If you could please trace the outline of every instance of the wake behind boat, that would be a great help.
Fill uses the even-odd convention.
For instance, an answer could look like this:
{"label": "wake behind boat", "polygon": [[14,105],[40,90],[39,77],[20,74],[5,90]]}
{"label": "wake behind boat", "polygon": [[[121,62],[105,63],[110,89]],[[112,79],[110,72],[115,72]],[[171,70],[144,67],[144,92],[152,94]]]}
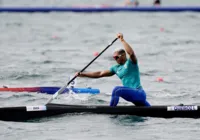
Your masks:
{"label": "wake behind boat", "polygon": [[86,113],[102,114],[121,115],[129,115],[145,117],[149,117],[170,118],[200,118],[200,106],[192,105],[188,105],[166,106],[152,106],[148,107],[128,106],[122,106],[112,107],[105,105],[72,105],[58,104],[54,104],[50,103],[50,104],[39,106],[31,106],[9,107],[4,107],[0,108],[0,120],[5,121],[26,121],[35,119],[39,119],[47,117],[60,115],[63,114],[69,114]]}

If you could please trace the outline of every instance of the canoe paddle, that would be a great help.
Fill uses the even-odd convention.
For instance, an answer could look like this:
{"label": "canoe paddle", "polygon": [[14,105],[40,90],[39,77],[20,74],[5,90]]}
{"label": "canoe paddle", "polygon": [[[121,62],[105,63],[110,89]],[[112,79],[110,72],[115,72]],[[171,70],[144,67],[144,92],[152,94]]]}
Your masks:
{"label": "canoe paddle", "polygon": [[[57,91],[52,97],[52,99],[51,97],[47,103],[48,104],[54,99],[58,97],[58,95],[62,93],[65,89],[68,85],[69,87],[69,84],[77,78],[77,75],[75,75],[68,83]],[[82,72],[94,62],[97,58],[111,46],[118,38],[115,38],[112,42],[111,44],[110,44],[100,53],[87,65],[78,73],[81,73]]]}

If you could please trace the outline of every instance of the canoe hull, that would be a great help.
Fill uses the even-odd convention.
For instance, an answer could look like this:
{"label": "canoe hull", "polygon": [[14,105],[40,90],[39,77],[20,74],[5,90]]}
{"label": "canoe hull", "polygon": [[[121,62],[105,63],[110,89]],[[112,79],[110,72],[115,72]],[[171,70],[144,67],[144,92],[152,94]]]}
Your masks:
{"label": "canoe hull", "polygon": [[100,114],[121,115],[131,115],[145,117],[150,117],[171,118],[200,118],[200,113],[199,109],[200,107],[196,106],[197,108],[193,110],[189,109],[188,106],[172,106],[175,107],[179,107],[183,109],[175,110],[169,110],[169,106],[156,106],[146,107],[126,106],[119,106],[115,107],[105,106],[85,105],[72,105],[52,104],[48,104],[45,106],[30,106],[12,107],[8,107],[0,108],[0,120],[7,121],[25,121],[33,119],[38,119],[53,116],[64,114],[81,113],[89,113]]}

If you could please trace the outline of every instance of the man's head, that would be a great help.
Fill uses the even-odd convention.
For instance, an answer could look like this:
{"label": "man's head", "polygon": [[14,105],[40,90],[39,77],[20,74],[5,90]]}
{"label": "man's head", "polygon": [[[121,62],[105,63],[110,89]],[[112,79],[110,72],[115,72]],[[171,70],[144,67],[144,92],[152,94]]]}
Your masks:
{"label": "man's head", "polygon": [[124,64],[126,62],[127,58],[126,59],[126,54],[125,50],[120,48],[121,49],[116,49],[113,54],[113,58],[115,59],[118,64]]}

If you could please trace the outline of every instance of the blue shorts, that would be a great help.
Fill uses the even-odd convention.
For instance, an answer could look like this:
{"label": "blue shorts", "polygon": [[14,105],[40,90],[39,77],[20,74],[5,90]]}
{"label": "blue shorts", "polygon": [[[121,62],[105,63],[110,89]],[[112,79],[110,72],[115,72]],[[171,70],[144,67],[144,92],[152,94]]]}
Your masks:
{"label": "blue shorts", "polygon": [[137,106],[150,106],[150,105],[146,100],[146,95],[145,91],[141,88],[142,89],[134,89],[127,87],[121,86],[117,86],[113,89],[112,93],[112,97],[110,102],[110,106],[117,106],[117,105],[119,101],[119,97],[121,97],[127,101],[131,102]]}

